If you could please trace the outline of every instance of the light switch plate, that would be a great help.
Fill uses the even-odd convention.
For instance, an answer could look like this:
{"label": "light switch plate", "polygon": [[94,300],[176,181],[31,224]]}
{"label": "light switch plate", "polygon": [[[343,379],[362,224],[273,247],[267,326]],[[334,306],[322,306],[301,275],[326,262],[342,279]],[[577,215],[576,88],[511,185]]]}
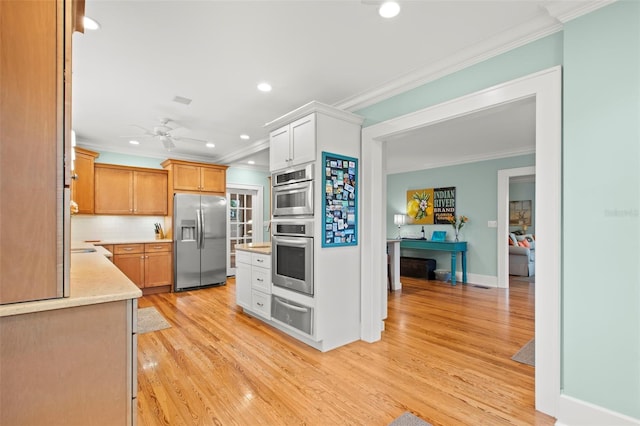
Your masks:
{"label": "light switch plate", "polygon": [[488,221],[488,227],[491,228],[497,228],[497,221],[493,220],[489,220],[491,221]]}

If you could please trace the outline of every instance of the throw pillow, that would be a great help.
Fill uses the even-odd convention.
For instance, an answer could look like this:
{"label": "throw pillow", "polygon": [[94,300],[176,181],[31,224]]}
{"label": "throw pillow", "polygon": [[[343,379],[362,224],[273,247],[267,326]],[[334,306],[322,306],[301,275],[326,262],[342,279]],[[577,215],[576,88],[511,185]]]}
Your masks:
{"label": "throw pillow", "polygon": [[523,241],[519,241],[518,244],[518,246],[522,247],[526,247],[525,246]]}
{"label": "throw pillow", "polygon": [[508,244],[511,246],[515,245],[514,244],[513,240],[510,238],[508,238]]}
{"label": "throw pillow", "polygon": [[530,245],[528,240],[525,239],[520,242],[524,248],[525,247],[530,248]]}
{"label": "throw pillow", "polygon": [[513,245],[517,245],[518,243],[518,241],[515,234],[514,233],[510,233],[509,236],[513,243]]}

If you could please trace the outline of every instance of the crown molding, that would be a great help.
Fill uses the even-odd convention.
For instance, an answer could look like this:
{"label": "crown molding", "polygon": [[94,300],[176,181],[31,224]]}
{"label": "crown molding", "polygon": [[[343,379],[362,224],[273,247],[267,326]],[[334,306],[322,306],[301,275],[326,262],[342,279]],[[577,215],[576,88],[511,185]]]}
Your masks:
{"label": "crown molding", "polygon": [[563,30],[563,23],[615,2],[617,0],[592,0],[578,1],[554,0],[541,7],[542,11],[540,15],[524,24],[518,25],[450,56],[429,66],[402,75],[379,86],[342,100],[333,105],[337,108],[349,111],[356,111],[370,106],[394,96],[408,91],[511,50]]}
{"label": "crown molding", "polygon": [[265,124],[264,126],[269,132],[282,126],[290,123],[311,113],[315,112],[356,124],[361,125],[364,120],[364,118],[348,111],[343,108],[332,106],[316,101],[312,101],[292,111]]}
{"label": "crown molding", "polygon": [[585,1],[576,1],[567,3],[566,1],[550,1],[542,7],[553,17],[563,24],[576,18],[594,11],[598,9],[616,2],[618,0],[587,0]]}

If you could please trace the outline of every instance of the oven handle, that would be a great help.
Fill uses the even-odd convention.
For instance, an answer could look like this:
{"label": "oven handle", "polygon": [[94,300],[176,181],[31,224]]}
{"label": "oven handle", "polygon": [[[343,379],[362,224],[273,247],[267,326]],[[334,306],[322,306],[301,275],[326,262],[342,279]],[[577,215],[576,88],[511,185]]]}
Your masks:
{"label": "oven handle", "polygon": [[287,194],[293,192],[300,189],[304,189],[312,187],[313,181],[304,181],[298,183],[288,184],[274,187],[274,193],[283,193]]}
{"label": "oven handle", "polygon": [[[274,236],[273,238],[275,245],[280,244],[285,244],[298,247],[306,247],[308,244],[311,237],[298,237],[290,238],[278,236]],[[302,239],[304,241],[299,241]]]}
{"label": "oven handle", "polygon": [[277,303],[282,305],[290,309],[298,312],[305,313],[309,312],[310,308],[301,307],[293,305],[290,304],[285,302],[278,298],[274,298]]}

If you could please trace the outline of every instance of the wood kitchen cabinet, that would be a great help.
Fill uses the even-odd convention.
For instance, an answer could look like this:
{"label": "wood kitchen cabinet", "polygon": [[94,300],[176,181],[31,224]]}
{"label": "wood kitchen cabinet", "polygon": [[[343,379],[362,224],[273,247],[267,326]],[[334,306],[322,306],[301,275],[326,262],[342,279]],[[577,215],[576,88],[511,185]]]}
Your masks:
{"label": "wood kitchen cabinet", "polygon": [[70,184],[69,171],[65,169],[65,157],[70,159],[71,81],[71,43],[77,14],[81,20],[85,1],[0,1],[0,59],[0,115],[2,122],[0,126],[0,156],[2,163],[0,170],[0,186],[2,190],[2,202],[0,206],[0,243],[2,280],[0,284],[0,304],[61,297],[65,295],[65,270],[63,232],[69,213],[65,208],[63,195],[65,186]]}
{"label": "wood kitchen cabinet", "polygon": [[74,147],[75,153],[74,169],[71,184],[71,200],[76,202],[78,206],[78,214],[94,214],[94,192],[95,188],[94,179],[94,168],[95,160],[99,155],[99,153],[78,147]]}
{"label": "wood kitchen cabinet", "polygon": [[135,425],[137,385],[137,337],[136,333],[137,299],[129,299],[11,316],[0,318],[0,358],[2,365],[0,372],[0,399],[2,406],[0,413],[0,425]]}
{"label": "wood kitchen cabinet", "polygon": [[316,139],[316,117],[314,112],[291,123],[277,129],[270,133],[270,170],[273,171],[304,163],[310,162],[315,160]]}
{"label": "wood kitchen cabinet", "polygon": [[168,180],[167,171],[163,170],[137,168],[104,164],[95,164],[95,214],[131,215],[153,215],[164,216],[168,214],[167,190]]}
{"label": "wood kitchen cabinet", "polygon": [[226,192],[226,172],[227,166],[218,165],[203,163],[198,163],[171,159],[162,162],[162,166],[169,171],[170,190],[171,194],[178,192],[197,192],[211,194],[224,195]]}
{"label": "wood kitchen cabinet", "polygon": [[[141,289],[147,289],[159,287],[171,286],[173,282],[172,242],[159,242],[158,243],[120,244],[114,244],[113,249],[113,262],[123,273]],[[151,293],[148,290],[145,294]]]}

